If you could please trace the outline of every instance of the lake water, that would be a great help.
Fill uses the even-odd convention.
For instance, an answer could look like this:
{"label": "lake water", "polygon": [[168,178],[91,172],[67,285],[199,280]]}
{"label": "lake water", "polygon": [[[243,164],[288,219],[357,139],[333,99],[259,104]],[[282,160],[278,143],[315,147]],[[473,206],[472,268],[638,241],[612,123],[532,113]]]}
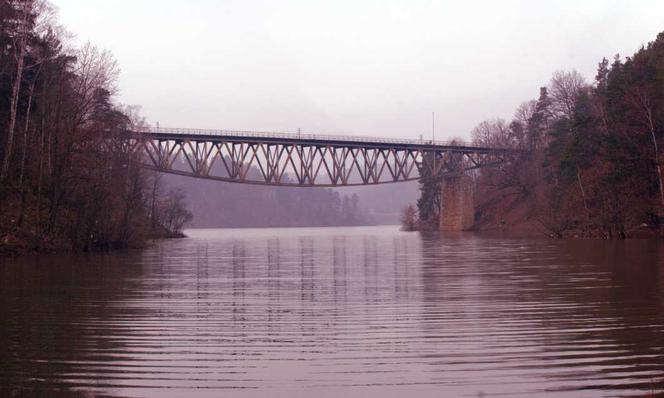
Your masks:
{"label": "lake water", "polygon": [[492,396],[559,397],[647,396],[664,390],[664,245],[655,241],[614,242],[583,240],[512,239],[464,234],[446,236],[399,232],[396,226],[356,228],[189,230],[189,238],[157,242],[146,250],[102,255],[49,256],[0,260],[0,396],[86,397],[91,396],[134,397],[488,397]]}

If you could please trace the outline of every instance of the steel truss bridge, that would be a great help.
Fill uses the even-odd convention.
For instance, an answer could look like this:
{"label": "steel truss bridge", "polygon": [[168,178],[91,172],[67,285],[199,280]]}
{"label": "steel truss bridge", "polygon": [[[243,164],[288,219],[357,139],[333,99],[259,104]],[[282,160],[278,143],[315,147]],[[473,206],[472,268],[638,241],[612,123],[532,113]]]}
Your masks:
{"label": "steel truss bridge", "polygon": [[144,167],[162,172],[207,179],[238,183],[279,186],[330,187],[382,184],[419,180],[422,176],[437,176],[469,170],[504,162],[515,150],[473,146],[458,142],[449,142],[349,136],[314,135],[310,134],[164,128],[148,128],[129,131],[122,142],[123,150],[140,154]]}

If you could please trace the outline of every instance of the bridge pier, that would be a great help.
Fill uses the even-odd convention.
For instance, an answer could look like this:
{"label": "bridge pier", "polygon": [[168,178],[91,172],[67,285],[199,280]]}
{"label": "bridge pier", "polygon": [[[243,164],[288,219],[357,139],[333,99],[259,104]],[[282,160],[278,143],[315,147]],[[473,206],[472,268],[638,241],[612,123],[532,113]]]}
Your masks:
{"label": "bridge pier", "polygon": [[470,229],[474,220],[474,202],[473,187],[471,179],[463,173],[456,173],[443,178],[441,186],[441,206],[439,228],[442,231],[462,231]]}

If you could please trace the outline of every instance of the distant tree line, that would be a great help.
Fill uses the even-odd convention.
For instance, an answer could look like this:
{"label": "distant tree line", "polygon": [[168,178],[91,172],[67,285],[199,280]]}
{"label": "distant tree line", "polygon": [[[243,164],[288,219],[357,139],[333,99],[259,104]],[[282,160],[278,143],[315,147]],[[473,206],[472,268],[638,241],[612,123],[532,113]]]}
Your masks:
{"label": "distant tree line", "polygon": [[[197,227],[294,227],[367,225],[372,222],[361,205],[357,194],[345,195],[328,188],[275,187],[228,183],[190,178],[174,175],[163,175],[163,187],[174,187],[187,192],[192,215],[191,225]],[[258,178],[261,172],[253,166],[248,172],[248,178]],[[212,174],[223,176],[224,172],[218,163],[213,165]],[[185,169],[184,161],[180,158],[174,167]],[[283,177],[288,180],[288,176]]]}
{"label": "distant tree line", "polygon": [[517,148],[525,151],[512,161],[497,168],[482,169],[476,176],[479,202],[476,217],[478,225],[494,224],[505,228],[524,222],[535,224],[552,236],[559,237],[568,236],[625,237],[648,230],[655,231],[660,228],[664,211],[664,189],[662,185],[662,140],[664,136],[664,31],[652,42],[624,60],[616,55],[611,63],[605,58],[599,63],[594,82],[588,84],[578,72],[556,72],[547,86],[541,88],[538,99],[522,103],[511,122],[498,119],[482,122],[473,130],[473,142],[479,145]]}
{"label": "distant tree line", "polygon": [[111,54],[90,44],[71,49],[67,32],[57,23],[51,4],[40,0],[0,0],[0,248],[19,247],[25,249],[86,249],[137,244],[154,232],[150,220],[159,215],[160,230],[164,228],[162,221],[169,220],[167,227],[174,230],[182,227],[182,220],[188,218],[183,206],[183,198],[175,194],[150,197],[150,177],[137,166],[136,155],[119,150],[114,140],[133,124],[142,122],[133,107],[123,107],[113,103],[119,67]]}

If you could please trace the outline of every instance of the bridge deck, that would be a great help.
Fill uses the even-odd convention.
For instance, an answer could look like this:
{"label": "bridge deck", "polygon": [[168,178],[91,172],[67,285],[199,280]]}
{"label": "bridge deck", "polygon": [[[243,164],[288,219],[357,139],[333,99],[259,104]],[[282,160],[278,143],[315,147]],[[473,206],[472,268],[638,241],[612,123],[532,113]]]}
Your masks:
{"label": "bridge deck", "polygon": [[200,142],[224,142],[263,143],[331,146],[361,148],[427,150],[433,151],[485,153],[513,152],[514,149],[485,147],[469,145],[463,141],[457,140],[422,140],[394,138],[385,138],[365,136],[314,134],[305,134],[285,132],[273,132],[226,130],[217,130],[182,128],[147,128],[133,130],[132,133],[159,140],[186,140]]}

